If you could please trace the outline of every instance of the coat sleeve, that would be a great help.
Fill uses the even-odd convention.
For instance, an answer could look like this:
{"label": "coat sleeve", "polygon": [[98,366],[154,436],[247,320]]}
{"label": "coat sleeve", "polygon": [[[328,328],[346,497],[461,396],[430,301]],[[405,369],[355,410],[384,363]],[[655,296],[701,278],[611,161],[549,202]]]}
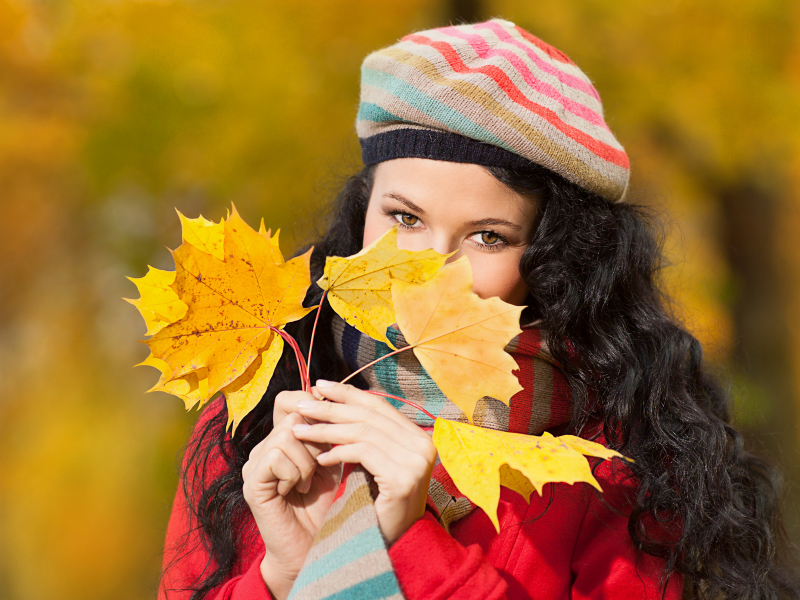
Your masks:
{"label": "coat sleeve", "polygon": [[486,558],[478,545],[463,546],[449,535],[429,512],[417,522],[390,548],[389,553],[399,582],[408,600],[426,599],[431,600],[505,600],[507,585],[498,572]]}
{"label": "coat sleeve", "polygon": [[[195,520],[185,498],[183,478],[181,479],[175,496],[167,529],[161,580],[159,584],[158,600],[190,600],[193,589],[213,565]],[[241,571],[228,579],[212,592],[206,596],[205,600],[271,600],[271,596],[260,573],[260,564],[264,554],[262,550],[260,555],[253,553],[241,562],[245,565]],[[216,407],[212,405],[204,412],[194,429],[193,436],[196,436],[205,424],[216,412]],[[213,468],[220,463],[212,456],[207,464]],[[181,477],[186,471],[185,456]]]}

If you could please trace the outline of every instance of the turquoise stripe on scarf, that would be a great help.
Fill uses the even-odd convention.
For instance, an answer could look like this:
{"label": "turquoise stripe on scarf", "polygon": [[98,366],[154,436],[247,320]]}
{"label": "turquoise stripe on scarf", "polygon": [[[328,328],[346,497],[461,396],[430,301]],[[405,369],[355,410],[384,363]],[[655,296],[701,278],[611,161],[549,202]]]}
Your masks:
{"label": "turquoise stripe on scarf", "polygon": [[396,578],[393,572],[386,572],[370,579],[325,597],[324,600],[379,600],[396,596],[402,598],[401,592],[398,585]]}
{"label": "turquoise stripe on scarf", "polygon": [[[406,397],[397,379],[397,362],[391,358],[382,361],[374,365],[375,374],[384,384],[384,391],[391,394],[404,398]],[[378,341],[374,341],[375,347],[375,359],[388,354],[393,351],[385,344]],[[387,328],[387,336],[395,346],[402,337],[397,329]],[[386,400],[399,410],[403,405],[400,401],[387,397]]]}
{"label": "turquoise stripe on scarf", "polygon": [[293,597],[296,591],[318,580],[332,572],[372,552],[385,549],[385,543],[381,533],[377,527],[371,527],[342,544],[334,549],[335,551],[322,556],[316,561],[305,566],[296,580],[289,598]]}
{"label": "turquoise stripe on scarf", "polygon": [[509,145],[456,110],[427,95],[408,83],[386,72],[369,69],[362,69],[362,83],[383,89],[397,98],[402,98],[405,102],[441,123],[447,123],[447,126],[442,126],[442,130],[449,130],[505,149],[514,152]]}
{"label": "turquoise stripe on scarf", "polygon": [[[373,368],[377,378],[386,392],[410,400],[400,384],[397,367],[399,356],[394,356],[377,363]],[[417,384],[424,397],[425,408],[435,416],[439,415],[449,401],[439,389],[424,369],[420,367],[417,379]],[[362,342],[374,345],[374,355],[375,359],[393,352],[388,346],[381,342],[370,339]],[[387,336],[397,348],[408,345],[401,332],[393,328],[387,328]],[[432,427],[434,423],[429,417],[421,414],[418,417],[418,424],[424,427]],[[399,410],[404,406],[401,402],[387,397],[386,400]]]}

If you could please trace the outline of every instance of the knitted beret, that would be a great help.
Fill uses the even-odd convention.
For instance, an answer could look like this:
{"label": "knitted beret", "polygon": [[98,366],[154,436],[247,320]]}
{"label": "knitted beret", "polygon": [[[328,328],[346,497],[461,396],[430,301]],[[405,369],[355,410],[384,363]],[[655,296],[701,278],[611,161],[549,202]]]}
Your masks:
{"label": "knitted beret", "polygon": [[625,152],[604,121],[600,97],[588,78],[566,55],[510,22],[496,19],[483,23],[445,27],[408,35],[394,45],[371,54],[363,61],[361,77],[361,98],[356,125],[365,164],[370,165],[395,158],[419,157],[492,166],[520,167],[534,163],[545,167],[586,189],[615,202],[622,198],[629,179],[629,162]]}

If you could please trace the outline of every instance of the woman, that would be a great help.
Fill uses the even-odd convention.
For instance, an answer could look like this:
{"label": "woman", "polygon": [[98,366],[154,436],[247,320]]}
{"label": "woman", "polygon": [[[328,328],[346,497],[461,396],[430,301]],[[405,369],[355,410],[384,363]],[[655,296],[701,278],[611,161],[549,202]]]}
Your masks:
{"label": "woman", "polygon": [[[742,437],[729,423],[726,397],[703,369],[701,345],[670,318],[655,280],[661,257],[643,209],[623,202],[628,180],[628,158],[603,120],[599,97],[587,78],[565,55],[509,22],[494,21],[415,33],[365,59],[357,127],[366,168],[348,181],[337,200],[328,233],[314,245],[311,279],[320,276],[326,256],[349,256],[397,225],[399,247],[466,254],[473,268],[475,293],[524,306],[523,333],[510,349],[518,362],[523,389],[506,408],[487,398],[482,409],[486,426],[533,434],[570,432],[605,443],[636,461],[628,467],[606,462],[594,466],[604,494],[591,493],[587,486],[555,484],[528,504],[512,491],[502,490],[499,534],[483,513],[461,497],[439,465],[423,418],[351,386],[336,383],[379,350],[325,309],[322,314],[311,368],[315,394],[298,393],[299,377],[287,356],[259,406],[245,419],[233,440],[227,434],[224,402],[213,402],[195,427],[168,531],[161,598],[287,598],[359,598],[636,598],[680,598],[684,587],[702,598],[800,598],[783,546],[774,471],[742,450]],[[419,395],[420,378],[412,385],[400,365],[369,374],[359,385]],[[347,488],[361,470],[341,472],[340,463],[360,465],[374,482],[367,504],[349,511]],[[308,318],[288,328],[307,350],[312,322]],[[441,415],[454,413],[446,398],[421,394]],[[379,530],[378,538],[359,537],[362,528]],[[321,290],[313,290],[307,303],[317,304]],[[339,538],[344,523],[357,529]]]}

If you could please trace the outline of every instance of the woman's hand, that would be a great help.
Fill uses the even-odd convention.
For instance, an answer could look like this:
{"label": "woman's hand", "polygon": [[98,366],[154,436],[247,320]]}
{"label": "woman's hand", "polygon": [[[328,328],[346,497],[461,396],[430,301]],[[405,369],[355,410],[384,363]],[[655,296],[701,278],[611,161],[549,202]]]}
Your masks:
{"label": "woman's hand", "polygon": [[416,521],[424,515],[430,478],[437,453],[430,435],[381,398],[348,385],[318,380],[314,393],[333,402],[316,401],[309,396],[292,396],[297,399],[296,411],[308,420],[325,423],[309,424],[305,422],[293,425],[294,434],[298,439],[317,444],[336,444],[331,450],[317,456],[318,464],[329,467],[342,463],[360,463],[374,478],[379,490],[374,504],[381,531],[391,545]]}
{"label": "woman's hand", "polygon": [[319,467],[317,457],[328,449],[327,445],[300,441],[293,435],[293,426],[308,423],[301,415],[286,409],[294,408],[301,398],[314,399],[312,395],[302,392],[281,392],[276,398],[273,418],[274,427],[271,433],[254,448],[243,468],[243,494],[250,508],[266,548],[266,554],[261,566],[261,573],[274,598],[279,600],[287,596],[304,561],[310,547],[332,503],[338,484],[339,466]]}

